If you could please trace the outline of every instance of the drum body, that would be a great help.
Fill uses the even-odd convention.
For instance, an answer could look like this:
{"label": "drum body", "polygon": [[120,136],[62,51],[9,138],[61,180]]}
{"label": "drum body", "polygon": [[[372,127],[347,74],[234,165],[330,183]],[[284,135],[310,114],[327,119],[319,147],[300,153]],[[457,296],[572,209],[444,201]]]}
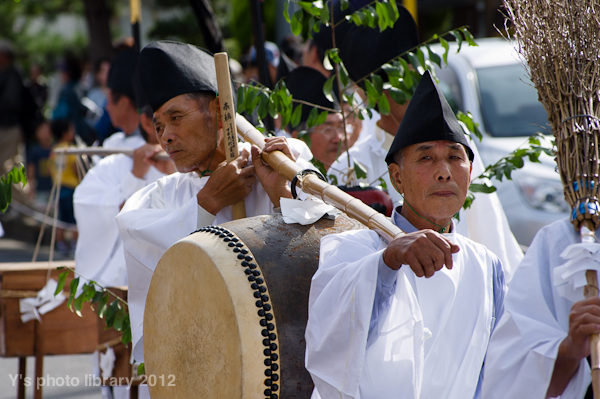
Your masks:
{"label": "drum body", "polygon": [[311,279],[318,266],[320,238],[324,235],[366,227],[343,214],[334,220],[321,220],[312,225],[285,224],[280,215],[252,217],[205,228],[177,242],[162,257],[154,273],[147,300],[144,318],[144,337],[145,365],[152,398],[266,398],[309,399],[314,386],[304,366],[305,342],[304,335],[308,314],[308,298]]}

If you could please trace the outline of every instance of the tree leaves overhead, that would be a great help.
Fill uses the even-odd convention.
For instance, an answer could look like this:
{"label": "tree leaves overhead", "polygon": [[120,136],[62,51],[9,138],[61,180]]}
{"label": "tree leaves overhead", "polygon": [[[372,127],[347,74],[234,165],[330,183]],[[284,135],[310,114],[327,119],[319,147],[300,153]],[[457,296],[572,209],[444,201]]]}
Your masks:
{"label": "tree leaves overhead", "polygon": [[[347,70],[339,56],[339,50],[335,48],[326,51],[324,57],[324,67],[333,72],[324,85],[323,94],[331,101],[338,97],[336,80],[340,83],[342,96],[355,83],[364,87],[366,100],[354,107],[362,120],[374,109],[385,115],[390,113],[390,105],[387,97],[382,94],[383,89],[388,90],[393,101],[403,104],[411,98],[422,74],[429,69],[434,75],[434,64],[440,66],[448,60],[449,44],[441,37],[446,35],[459,36],[461,41],[472,45],[476,45],[466,27],[462,27],[434,37],[385,64],[382,68],[354,82],[351,81]],[[295,102],[281,81],[273,90],[259,85],[242,85],[238,91],[238,112],[257,113],[260,119],[267,115],[277,115],[281,120],[281,126],[287,126],[291,121],[294,128],[301,112],[298,107],[292,107],[290,103]],[[308,36],[322,24],[330,25],[331,12],[324,6],[329,3],[322,1],[288,1],[284,5],[284,15],[290,22],[293,33],[299,35],[305,28],[305,21],[309,21]],[[383,0],[370,3],[345,18],[351,23],[369,26],[375,29],[383,30],[393,25],[399,16],[396,1]],[[310,113],[307,123],[309,128],[318,122],[317,114],[319,110]],[[440,41],[444,50],[442,55],[436,54],[429,45]],[[296,3],[296,11],[289,17],[290,2]],[[387,75],[387,81],[384,85],[382,77]],[[474,123],[466,123],[468,127]]]}
{"label": "tree leaves overhead", "polygon": [[[333,73],[324,84],[323,93],[331,101],[338,96],[336,82],[340,85],[340,92],[361,120],[372,117],[372,109],[384,115],[389,114],[391,105],[383,90],[387,90],[390,99],[399,104],[404,104],[410,100],[424,72],[429,70],[435,78],[435,68],[441,68],[447,65],[450,43],[443,37],[452,37],[457,45],[457,53],[464,46],[478,46],[467,27],[460,27],[434,36],[384,64],[377,70],[352,82],[336,48],[327,50],[324,59],[324,67]],[[266,87],[242,85],[238,91],[238,111],[251,113],[257,111],[259,115],[265,114],[264,108],[269,107],[268,113],[281,118],[281,127],[290,124],[295,128],[299,123],[302,106],[291,97],[283,82],[278,82],[274,90],[270,90]],[[472,183],[464,207],[469,207],[474,198],[473,193],[493,193],[497,189],[489,183],[490,179],[510,178],[511,172],[523,166],[525,159],[537,163],[541,152],[551,154],[552,150],[541,145],[539,140],[533,139],[527,148],[520,149],[487,168],[485,172]],[[284,6],[284,17],[290,22],[293,33],[299,36],[303,31],[311,38],[313,31],[318,31],[322,24],[331,25],[331,11],[323,8],[329,2],[323,1],[300,1],[286,0]],[[393,26],[398,17],[398,8],[396,0],[381,0],[372,2],[345,17],[348,22],[360,26],[365,26],[382,31]],[[465,113],[458,111],[457,117],[469,134],[481,140],[482,134],[470,113]],[[308,129],[323,122],[327,114],[323,107],[314,107],[310,112],[307,124]],[[345,93],[355,84],[361,87],[365,95],[363,102],[355,103],[353,97]],[[302,131],[297,135],[310,146],[310,132]],[[290,19],[288,10],[292,2],[298,6]],[[437,53],[433,50],[431,44],[440,43],[441,52]],[[313,160],[313,164],[324,172],[324,167],[320,162]],[[340,2],[342,9],[347,9],[349,1],[344,0]],[[263,100],[255,91],[262,91],[269,101]],[[333,28],[342,22],[335,23]]]}
{"label": "tree leaves overhead", "polygon": [[456,115],[458,120],[463,123],[466,127],[468,131],[466,133],[470,135],[471,134],[475,135],[478,140],[481,141],[483,137],[483,135],[479,129],[479,125],[474,122],[472,114],[470,112],[464,113],[462,111],[458,111]]}
{"label": "tree leaves overhead", "polygon": [[295,12],[292,17],[291,22],[291,29],[293,34],[297,36],[302,32],[302,26],[303,14],[304,16],[303,10],[300,9]]}

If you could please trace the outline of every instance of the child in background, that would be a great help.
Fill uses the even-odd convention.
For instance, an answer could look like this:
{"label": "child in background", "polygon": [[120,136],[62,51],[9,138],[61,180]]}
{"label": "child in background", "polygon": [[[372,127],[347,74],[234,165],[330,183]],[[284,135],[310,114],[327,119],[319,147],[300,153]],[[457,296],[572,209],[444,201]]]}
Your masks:
{"label": "child in background", "polygon": [[43,120],[35,127],[35,142],[29,150],[27,166],[27,175],[30,199],[33,201],[33,206],[39,210],[44,211],[48,202],[52,185],[52,181],[50,161],[50,155],[53,142],[50,124],[47,120]]}
{"label": "child in background", "polygon": [[[59,178],[58,173],[61,167],[60,163],[62,159],[61,187],[59,195],[58,211],[58,219],[64,222],[75,226],[75,222],[73,205],[73,196],[74,190],[80,181],[77,170],[76,155],[57,155],[54,151],[58,149],[73,146],[75,138],[75,129],[73,124],[67,120],[53,120],[50,125],[56,143],[53,147],[51,157],[52,161],[52,178],[54,182]],[[64,229],[57,228],[57,250],[65,255],[70,255],[74,250],[77,237],[77,231],[73,232],[71,243],[66,240]]]}

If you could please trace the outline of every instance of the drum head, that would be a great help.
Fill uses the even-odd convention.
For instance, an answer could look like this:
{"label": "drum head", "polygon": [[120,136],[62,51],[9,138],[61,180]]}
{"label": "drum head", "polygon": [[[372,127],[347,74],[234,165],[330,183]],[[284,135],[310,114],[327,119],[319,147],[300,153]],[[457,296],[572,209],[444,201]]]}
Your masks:
{"label": "drum head", "polygon": [[179,241],[166,251],[155,270],[149,290],[144,317],[144,341],[145,365],[151,398],[214,398],[309,398],[313,387],[309,374],[304,368],[305,332],[310,281],[317,268],[320,238],[326,234],[365,227],[342,214],[334,221],[322,220],[310,226],[290,225],[284,223],[279,215],[243,219],[218,226],[209,226]]}

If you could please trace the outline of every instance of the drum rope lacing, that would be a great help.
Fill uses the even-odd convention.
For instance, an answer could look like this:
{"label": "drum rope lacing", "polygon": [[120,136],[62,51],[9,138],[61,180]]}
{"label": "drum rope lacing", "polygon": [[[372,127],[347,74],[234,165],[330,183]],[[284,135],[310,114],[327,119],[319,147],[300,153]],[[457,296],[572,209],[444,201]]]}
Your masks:
{"label": "drum rope lacing", "polygon": [[277,382],[280,378],[278,373],[279,367],[278,363],[279,357],[277,353],[278,347],[276,342],[277,338],[275,331],[276,326],[271,304],[268,303],[270,299],[267,294],[267,289],[266,284],[256,263],[252,262],[254,260],[249,251],[241,240],[234,235],[231,231],[219,226],[207,226],[197,230],[191,234],[202,232],[216,235],[224,241],[236,253],[241,265],[253,291],[253,295],[256,300],[255,305],[259,309],[257,313],[259,317],[259,323],[262,328],[261,334],[264,338],[262,342],[265,347],[263,353],[265,357],[264,364],[267,367],[264,373],[267,378],[263,381],[266,388],[264,391],[265,399],[278,399],[278,394],[276,393],[279,389]]}

